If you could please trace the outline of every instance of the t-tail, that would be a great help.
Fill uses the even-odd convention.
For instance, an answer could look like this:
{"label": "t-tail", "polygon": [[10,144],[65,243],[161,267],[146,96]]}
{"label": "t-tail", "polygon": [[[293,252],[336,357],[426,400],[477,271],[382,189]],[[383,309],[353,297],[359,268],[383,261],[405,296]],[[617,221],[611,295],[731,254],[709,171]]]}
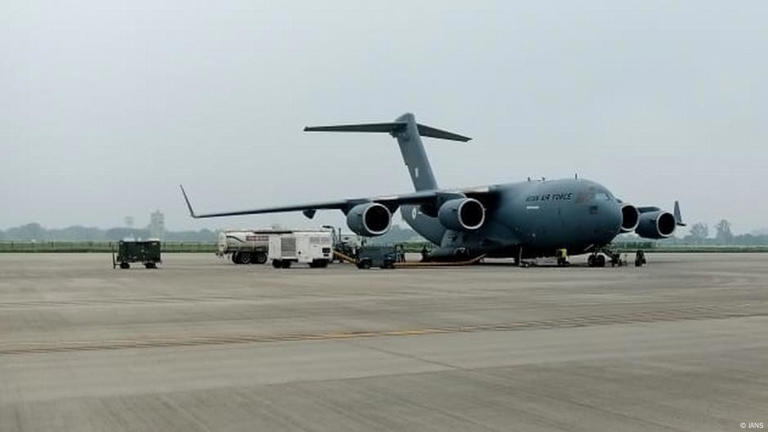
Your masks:
{"label": "t-tail", "polygon": [[306,127],[304,131],[351,132],[369,132],[388,133],[397,139],[403,159],[409,171],[415,190],[419,191],[437,189],[438,186],[421,139],[422,136],[455,141],[468,142],[471,138],[431,127],[417,123],[413,114],[407,113],[397,118],[394,122],[310,127]]}

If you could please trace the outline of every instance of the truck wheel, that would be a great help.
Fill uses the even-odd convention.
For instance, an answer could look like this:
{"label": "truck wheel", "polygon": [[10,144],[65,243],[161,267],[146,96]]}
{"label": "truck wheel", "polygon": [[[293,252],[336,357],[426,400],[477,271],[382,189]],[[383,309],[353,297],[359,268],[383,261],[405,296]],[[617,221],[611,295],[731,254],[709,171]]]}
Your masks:
{"label": "truck wheel", "polygon": [[120,264],[120,268],[123,269],[128,269],[130,268],[130,264],[126,262],[121,262]]}
{"label": "truck wheel", "polygon": [[371,264],[370,260],[364,260],[360,262],[357,265],[359,269],[363,269],[366,270],[371,268]]}
{"label": "truck wheel", "polygon": [[231,259],[233,263],[238,264],[239,264],[239,253],[237,252],[233,252],[231,255]]}
{"label": "truck wheel", "polygon": [[145,268],[150,269],[156,269],[157,267],[155,263],[153,263],[149,262],[151,263],[146,263],[144,264]]}
{"label": "truck wheel", "polygon": [[285,260],[281,262],[281,267],[285,269],[290,268],[291,264],[291,261],[289,260]]}
{"label": "truck wheel", "polygon": [[280,268],[282,267],[282,263],[281,260],[274,259],[276,260],[272,260],[272,266],[275,268]]}
{"label": "truck wheel", "polygon": [[265,264],[267,261],[267,256],[265,253],[261,252],[255,254],[255,258],[254,262],[257,264]]}
{"label": "truck wheel", "polygon": [[239,263],[242,264],[250,264],[252,261],[252,254],[248,252],[240,252],[239,255]]}
{"label": "truck wheel", "polygon": [[311,268],[324,268],[328,266],[328,261],[323,259],[317,259],[319,260],[314,260],[309,264]]}

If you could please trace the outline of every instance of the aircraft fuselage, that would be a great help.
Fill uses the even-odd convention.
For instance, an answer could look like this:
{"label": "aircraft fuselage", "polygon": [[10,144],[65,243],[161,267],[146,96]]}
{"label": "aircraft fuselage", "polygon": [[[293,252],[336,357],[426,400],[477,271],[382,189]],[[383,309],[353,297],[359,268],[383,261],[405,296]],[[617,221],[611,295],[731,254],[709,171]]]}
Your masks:
{"label": "aircraft fuselage", "polygon": [[556,249],[566,248],[571,254],[583,253],[607,245],[620,232],[622,220],[621,203],[602,185],[585,179],[564,179],[548,181],[531,181],[490,186],[496,199],[486,203],[486,221],[481,228],[474,231],[454,231],[445,228],[437,218],[426,215],[418,205],[405,205],[400,208],[403,219],[418,233],[439,247],[433,255],[449,257],[458,253],[465,252],[469,255],[507,256],[518,257],[552,256]]}

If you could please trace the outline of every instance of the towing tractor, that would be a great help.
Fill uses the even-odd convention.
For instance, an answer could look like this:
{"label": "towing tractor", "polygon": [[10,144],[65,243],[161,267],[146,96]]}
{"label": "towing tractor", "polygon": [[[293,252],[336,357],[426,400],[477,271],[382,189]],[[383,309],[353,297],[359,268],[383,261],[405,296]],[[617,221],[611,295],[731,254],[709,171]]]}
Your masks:
{"label": "towing tractor", "polygon": [[332,247],[332,234],[328,231],[297,231],[288,233],[269,235],[268,259],[272,262],[273,267],[278,268],[288,268],[294,263],[308,264],[312,268],[325,268],[331,260],[333,256]]}

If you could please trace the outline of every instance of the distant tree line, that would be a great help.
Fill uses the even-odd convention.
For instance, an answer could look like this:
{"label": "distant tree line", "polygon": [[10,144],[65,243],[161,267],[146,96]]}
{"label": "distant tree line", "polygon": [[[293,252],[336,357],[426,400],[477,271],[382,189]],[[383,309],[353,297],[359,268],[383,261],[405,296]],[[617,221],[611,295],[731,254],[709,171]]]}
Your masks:
{"label": "distant tree line", "polygon": [[[149,229],[120,227],[107,229],[102,229],[94,227],[73,226],[59,229],[48,229],[37,223],[31,223],[21,226],[10,228],[6,230],[0,230],[0,241],[37,241],[41,242],[50,241],[70,241],[74,242],[87,241],[99,242],[116,241],[126,238],[137,238],[146,239],[150,238]],[[217,241],[218,232],[206,229],[196,231],[166,231],[164,240],[174,242],[213,242]]]}
{"label": "distant tree line", "polygon": [[[99,242],[120,240],[126,238],[150,238],[149,228],[129,228],[121,227],[106,229],[92,227],[74,226],[57,229],[47,229],[36,222],[0,231],[0,241],[70,241],[74,242],[85,241]],[[681,238],[673,237],[657,241],[661,245],[733,245],[756,246],[768,245],[768,230],[758,231],[748,234],[732,234],[731,223],[726,220],[721,220],[714,227],[712,237],[708,225],[700,222],[692,225],[689,230],[688,234]],[[376,244],[389,244],[426,241],[410,228],[393,225],[390,231],[385,235],[371,239],[370,242]],[[218,232],[207,229],[196,231],[166,231],[164,240],[172,242],[217,242]],[[623,241],[632,240],[632,235],[622,236]]]}
{"label": "distant tree line", "polygon": [[728,220],[723,219],[716,223],[712,232],[707,224],[702,222],[691,224],[688,234],[681,238],[673,237],[657,241],[661,245],[691,245],[714,246],[725,245],[748,246],[761,246],[768,245],[768,232],[764,231],[758,231],[751,233],[737,235],[732,233],[731,224]]}

